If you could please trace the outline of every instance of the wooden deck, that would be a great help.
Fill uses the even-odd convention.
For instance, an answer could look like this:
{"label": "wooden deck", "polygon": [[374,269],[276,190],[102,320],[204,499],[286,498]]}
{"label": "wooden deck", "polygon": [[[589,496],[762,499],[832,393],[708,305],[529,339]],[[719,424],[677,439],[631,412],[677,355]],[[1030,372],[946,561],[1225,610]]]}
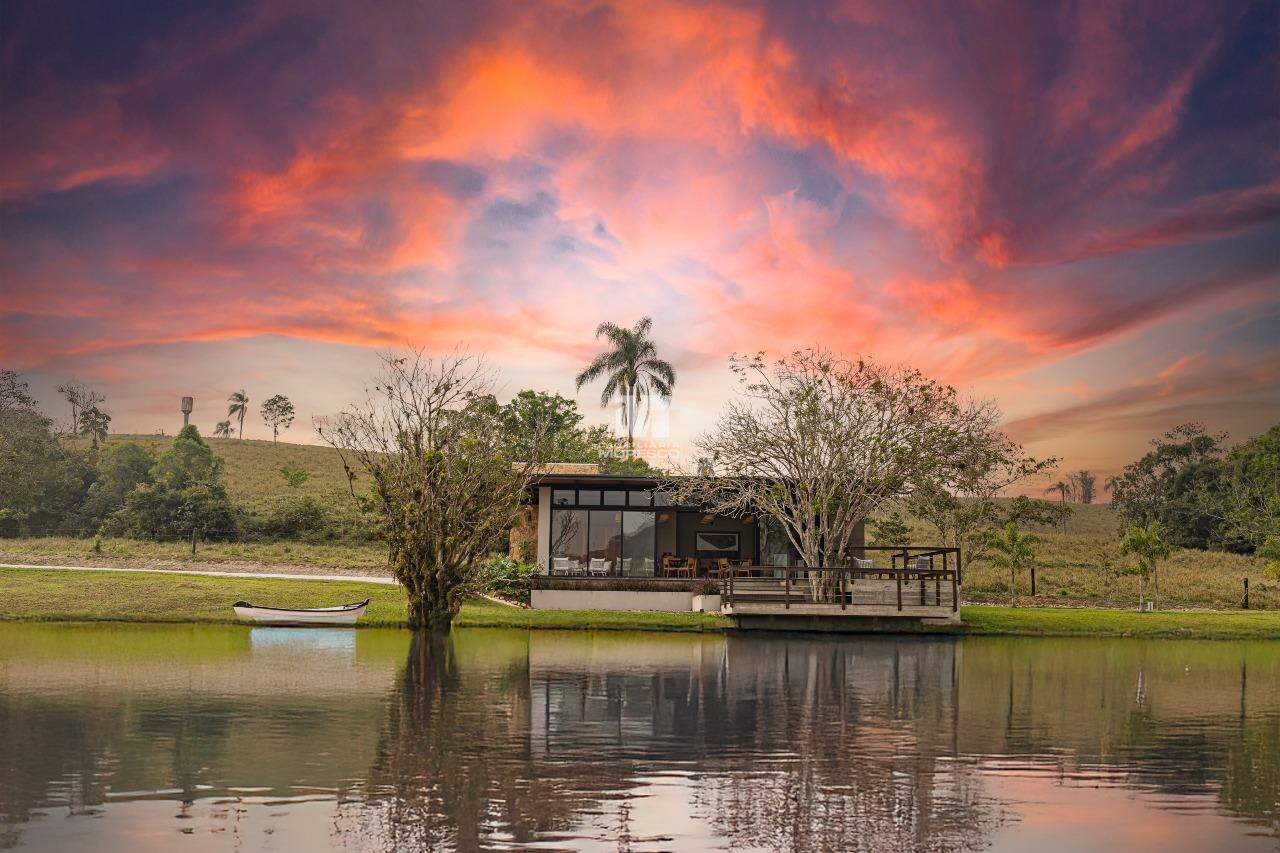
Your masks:
{"label": "wooden deck", "polygon": [[732,567],[721,579],[722,611],[745,626],[767,620],[772,625],[784,625],[790,620],[812,623],[816,618],[878,621],[909,620],[916,622],[957,624],[959,620],[959,553],[957,549],[910,549],[922,553],[908,554],[906,549],[892,549],[895,556],[890,566],[860,566],[856,568]]}

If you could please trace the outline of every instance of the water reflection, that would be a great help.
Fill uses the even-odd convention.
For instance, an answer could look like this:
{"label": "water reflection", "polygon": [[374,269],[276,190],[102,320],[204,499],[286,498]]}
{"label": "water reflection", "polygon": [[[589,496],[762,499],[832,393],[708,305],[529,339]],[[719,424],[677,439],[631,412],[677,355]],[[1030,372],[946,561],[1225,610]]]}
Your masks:
{"label": "water reflection", "polygon": [[166,849],[180,833],[187,849],[341,846],[366,849],[597,848],[662,849],[1094,849],[1158,845],[1163,849],[1274,849],[1280,830],[1280,656],[1270,644],[1061,640],[984,640],[647,635],[465,630],[444,638],[395,632],[126,626],[83,628],[0,624],[0,845],[53,849]]}

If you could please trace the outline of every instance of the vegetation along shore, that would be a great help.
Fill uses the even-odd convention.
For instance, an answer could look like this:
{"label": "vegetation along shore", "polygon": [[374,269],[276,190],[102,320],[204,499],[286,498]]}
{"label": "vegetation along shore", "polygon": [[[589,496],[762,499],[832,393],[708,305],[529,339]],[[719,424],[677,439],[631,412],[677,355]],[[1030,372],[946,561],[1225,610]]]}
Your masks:
{"label": "vegetation along shore", "polygon": [[[0,595],[6,603],[3,620],[84,622],[107,621],[205,623],[235,622],[229,603],[242,598],[266,605],[325,606],[339,601],[372,600],[361,625],[371,627],[406,627],[403,593],[397,586],[358,581],[297,580],[260,577],[216,577],[175,573],[102,572],[0,568]],[[1121,636],[1147,638],[1280,639],[1280,612],[1163,611],[1150,613],[1105,609],[974,606],[963,607],[964,633],[987,635],[1062,636]],[[476,599],[465,604],[454,624],[461,627],[504,627],[546,629],[674,631],[727,631],[730,620],[715,614],[689,613],[529,610]]]}

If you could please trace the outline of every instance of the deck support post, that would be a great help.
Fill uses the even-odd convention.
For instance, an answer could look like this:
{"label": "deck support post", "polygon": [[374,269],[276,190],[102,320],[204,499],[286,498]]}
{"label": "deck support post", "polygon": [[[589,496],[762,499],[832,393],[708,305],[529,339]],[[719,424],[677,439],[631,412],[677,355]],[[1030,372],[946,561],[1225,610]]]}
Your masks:
{"label": "deck support post", "polygon": [[789,610],[790,604],[790,569],[786,569],[784,572],[784,608]]}
{"label": "deck support post", "polygon": [[900,612],[903,608],[902,593],[902,571],[895,572],[896,588],[897,608]]}

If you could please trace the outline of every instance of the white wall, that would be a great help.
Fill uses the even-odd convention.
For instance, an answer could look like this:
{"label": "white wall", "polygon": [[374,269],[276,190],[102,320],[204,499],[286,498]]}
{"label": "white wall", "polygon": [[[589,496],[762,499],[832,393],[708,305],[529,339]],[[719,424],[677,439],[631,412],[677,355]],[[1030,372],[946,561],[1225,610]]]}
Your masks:
{"label": "white wall", "polygon": [[536,609],[644,611],[687,612],[692,610],[692,591],[627,591],[605,590],[535,590],[531,592],[531,608]]}

